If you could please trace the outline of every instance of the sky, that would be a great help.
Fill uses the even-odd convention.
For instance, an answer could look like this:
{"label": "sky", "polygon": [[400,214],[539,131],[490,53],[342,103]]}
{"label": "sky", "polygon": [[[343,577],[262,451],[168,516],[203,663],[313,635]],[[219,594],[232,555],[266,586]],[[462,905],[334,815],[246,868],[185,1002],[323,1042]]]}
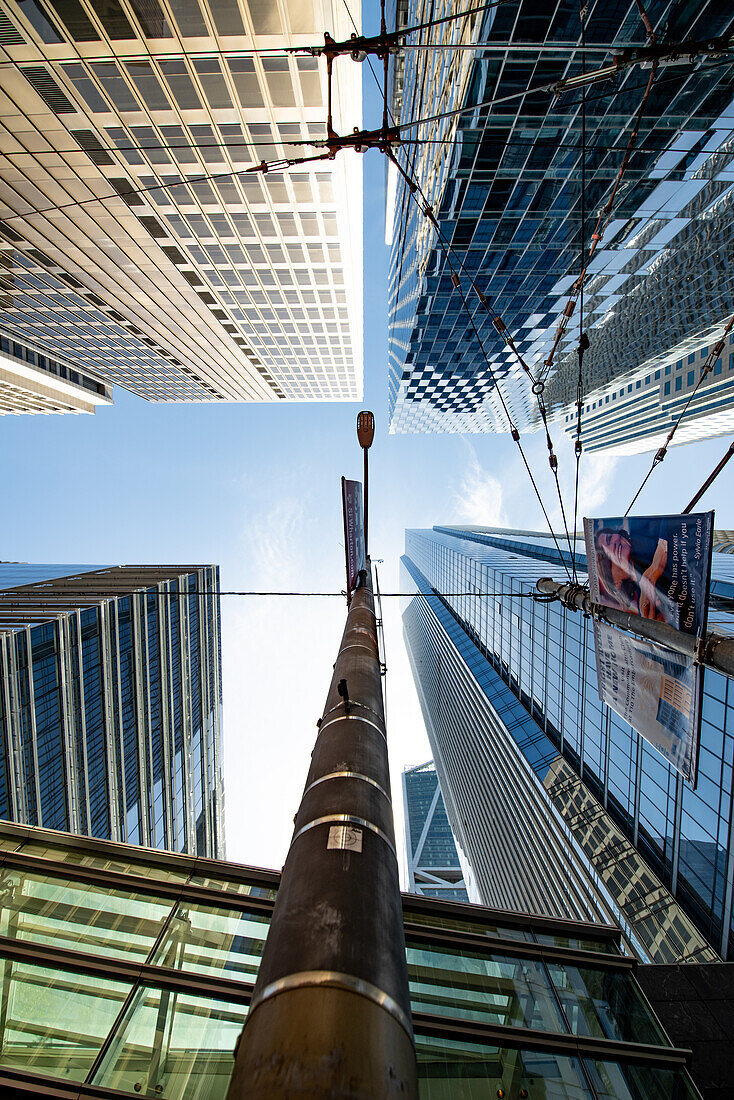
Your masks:
{"label": "sky", "polygon": [[[455,523],[515,526],[543,531],[543,519],[515,445],[508,436],[389,436],[387,412],[387,250],[384,245],[384,165],[378,152],[365,153],[365,386],[363,403],[155,405],[115,388],[115,405],[92,416],[9,416],[2,419],[5,458],[0,486],[1,530],[0,559],[12,561],[126,564],[211,563],[220,565],[222,589],[340,592],[344,585],[340,476],[361,478],[362,460],[354,425],[360,407],[374,410],[377,431],[370,455],[370,549],[383,591],[399,591],[399,562],[406,528]],[[224,781],[227,858],[256,866],[283,865],[345,618],[343,598],[222,597]],[[432,757],[402,641],[399,598],[384,599],[388,736],[397,834],[402,839],[401,771]],[[726,438],[671,449],[637,503],[638,515],[681,510],[728,447]],[[595,455],[582,458],[580,514],[615,516],[625,511],[653,456],[619,458]],[[733,468],[727,468],[699,506],[716,509],[716,527],[734,528]],[[526,435],[527,452],[552,519],[559,520],[544,440]],[[572,503],[573,447],[556,427],[554,434],[565,501]],[[365,68],[365,115],[379,120],[369,73]]]}

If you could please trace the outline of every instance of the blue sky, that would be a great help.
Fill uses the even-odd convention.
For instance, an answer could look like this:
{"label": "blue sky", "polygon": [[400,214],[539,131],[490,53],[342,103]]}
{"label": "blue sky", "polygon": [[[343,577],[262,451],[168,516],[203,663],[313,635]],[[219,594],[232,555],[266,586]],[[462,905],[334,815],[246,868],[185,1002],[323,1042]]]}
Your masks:
{"label": "blue sky", "polygon": [[[116,389],[114,406],[91,417],[57,416],[4,417],[5,474],[0,485],[3,559],[35,562],[218,563],[223,589],[342,589],[344,573],[339,478],[361,476],[361,459],[354,428],[358,408],[374,409],[378,429],[371,454],[370,543],[384,590],[396,590],[405,528],[453,522],[496,524],[542,529],[542,517],[512,440],[496,436],[388,436],[387,427],[386,249],[383,244],[384,166],[378,152],[365,154],[365,399],[361,404],[153,405]],[[343,624],[342,600],[229,598],[222,600],[224,683],[225,791],[229,858],[274,867],[283,862]],[[403,767],[431,757],[402,645],[399,600],[386,600],[388,723],[396,803],[400,797],[399,774]],[[639,514],[680,510],[724,452],[727,438],[672,449],[638,503]],[[626,508],[652,456],[645,455],[613,460],[601,455],[583,459],[582,513],[615,515]],[[701,507],[717,507],[717,527],[734,528],[730,469],[702,501]],[[544,445],[539,436],[529,436],[528,452],[549,507],[554,499]],[[555,430],[562,482],[571,502],[574,455]],[[365,120],[379,119],[369,72],[365,69]]]}

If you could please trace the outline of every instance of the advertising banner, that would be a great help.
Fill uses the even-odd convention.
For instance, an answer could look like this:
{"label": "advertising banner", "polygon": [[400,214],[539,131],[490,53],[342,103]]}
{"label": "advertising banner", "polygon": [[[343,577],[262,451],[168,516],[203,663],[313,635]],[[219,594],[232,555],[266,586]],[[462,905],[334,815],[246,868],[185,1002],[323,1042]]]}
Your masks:
{"label": "advertising banner", "polygon": [[[591,603],[666,623],[682,633],[696,637],[706,631],[714,512],[680,515],[595,519],[584,520]],[[663,646],[595,620],[594,627],[599,696],[652,745],[695,787],[703,671],[692,659]]]}
{"label": "advertising banner", "polygon": [[706,624],[714,512],[681,515],[595,519],[584,519],[584,525],[591,600],[595,603],[666,623],[683,633],[696,636],[705,630]]}
{"label": "advertising banner", "polygon": [[695,787],[702,671],[690,658],[611,626],[595,621],[594,630],[599,696],[626,722],[661,753],[666,760]]}
{"label": "advertising banner", "polygon": [[357,586],[359,571],[366,569],[362,491],[362,486],[360,482],[348,480],[342,477],[342,492],[347,584],[348,598]]}

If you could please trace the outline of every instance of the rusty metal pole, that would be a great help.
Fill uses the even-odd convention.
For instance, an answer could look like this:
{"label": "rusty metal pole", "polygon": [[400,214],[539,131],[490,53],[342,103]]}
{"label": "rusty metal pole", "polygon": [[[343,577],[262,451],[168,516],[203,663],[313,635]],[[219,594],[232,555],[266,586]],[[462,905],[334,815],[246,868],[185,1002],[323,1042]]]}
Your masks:
{"label": "rusty metal pole", "polygon": [[392,813],[380,667],[370,561],[353,595],[285,865],[247,1021],[239,1041],[228,1100],[345,1100],[416,1100],[418,1094],[398,872]]}

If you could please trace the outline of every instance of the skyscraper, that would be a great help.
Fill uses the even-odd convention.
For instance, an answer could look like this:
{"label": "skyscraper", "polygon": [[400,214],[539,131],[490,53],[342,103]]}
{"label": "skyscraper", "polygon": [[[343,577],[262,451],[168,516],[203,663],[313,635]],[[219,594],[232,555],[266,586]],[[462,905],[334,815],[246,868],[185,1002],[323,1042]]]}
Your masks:
{"label": "skyscraper", "polygon": [[[582,415],[582,434],[584,449],[589,452],[607,451],[619,454],[630,454],[656,450],[663,445],[670,430],[684,411],[709,356],[710,348],[708,343],[677,359],[644,364],[642,370],[626,376],[621,385],[619,376],[613,382],[594,389],[591,375],[585,395],[585,403]],[[730,334],[721,355],[715,360],[714,367],[698,388],[673,438],[672,446],[734,432],[734,334]],[[566,404],[559,414],[565,431],[575,438],[577,422],[577,409]],[[721,325],[713,343],[721,338]]]}
{"label": "skyscraper", "polygon": [[[508,424],[494,386],[500,385],[517,427],[536,425],[537,408],[528,380],[468,283],[471,276],[510,331],[517,347],[536,373],[547,356],[571,285],[581,272],[582,208],[585,216],[585,249],[619,170],[650,73],[633,66],[609,82],[594,83],[587,91],[582,170],[582,93],[577,87],[556,95],[558,82],[582,73],[580,10],[585,13],[586,71],[605,66],[618,48],[645,42],[645,30],[635,1],[540,10],[531,0],[521,0],[423,31],[423,41],[463,46],[482,43],[487,50],[408,50],[393,82],[392,113],[402,126],[425,117],[435,120],[406,131],[421,143],[399,154],[425,193],[445,239],[455,250],[449,263],[437,233],[412,200],[406,181],[394,172],[388,190],[387,227],[391,236],[389,395],[392,431],[508,431]],[[633,373],[642,361],[670,353],[675,359],[706,342],[729,308],[733,278],[725,252],[727,237],[710,233],[712,220],[726,219],[730,151],[721,148],[734,126],[730,105],[732,60],[659,68],[643,111],[636,148],[627,165],[608,228],[592,262],[586,291],[585,324],[590,330],[595,370],[615,377]],[[713,0],[697,5],[654,0],[644,6],[661,43],[731,33],[734,21],[730,8]],[[561,407],[576,399],[576,372],[567,386],[578,340],[577,313],[554,360],[561,377],[551,399]],[[399,20],[410,26],[453,13],[453,6],[411,1],[397,4]],[[651,300],[664,293],[665,321],[650,323]],[[466,297],[487,356],[488,366],[461,300]]]}
{"label": "skyscraper", "polygon": [[224,853],[221,759],[221,664],[217,567],[209,566],[125,566],[111,567],[4,564],[0,564],[0,817],[17,822],[66,830],[90,836],[210,856]]}
{"label": "skyscraper", "polygon": [[[404,613],[405,635],[439,775],[451,796],[447,801],[448,816],[476,877],[484,901],[503,896],[503,905],[558,913],[581,895],[584,878],[596,883],[598,898],[605,899],[650,959],[661,962],[734,956],[731,934],[734,862],[731,795],[734,711],[725,676],[706,670],[698,784],[695,792],[666,761],[598,698],[593,634],[588,621],[557,604],[537,603],[532,597],[539,576],[561,576],[559,554],[549,538],[526,532],[488,528],[437,527],[429,531],[406,531],[406,580],[417,592]],[[730,556],[714,554],[711,621],[732,627],[727,605],[734,593]],[[577,561],[585,569],[585,554],[578,552]]]}
{"label": "skyscraper", "polygon": [[[51,1095],[59,1100],[105,1100],[110,1097],[162,1096],[170,1100],[225,1099],[234,1064],[233,1052],[248,1012],[280,881],[277,872],[176,854],[138,849],[0,822],[0,966],[4,977],[0,1037],[0,1091],[5,1100]],[[622,956],[617,929],[531,917],[409,895],[402,898],[420,1100],[475,1096],[538,1100],[695,1100],[684,1051],[671,1046],[640,990],[634,960]]]}
{"label": "skyscraper", "polygon": [[97,406],[111,404],[111,387],[69,367],[56,358],[45,355],[36,348],[0,336],[0,414],[43,413],[94,413]]}
{"label": "skyscraper", "polygon": [[405,769],[402,774],[408,878],[408,890],[420,895],[468,902],[469,897],[455,842],[447,816],[435,766],[430,761],[422,765]]}
{"label": "skyscraper", "polygon": [[[308,143],[325,137],[326,91],[324,64],[312,56],[288,54],[285,47],[322,44],[325,29],[343,39],[354,29],[344,3],[233,3],[228,0],[132,0],[126,3],[19,1],[8,4],[1,14],[3,89],[0,99],[0,199],[0,334],[31,345],[104,384],[116,383],[151,401],[354,400],[361,395],[362,315],[362,163],[354,153],[282,171],[245,173],[262,162],[321,154]],[[334,124],[341,132],[361,125],[361,70],[348,58],[334,70]],[[358,2],[348,9],[359,20]]]}

